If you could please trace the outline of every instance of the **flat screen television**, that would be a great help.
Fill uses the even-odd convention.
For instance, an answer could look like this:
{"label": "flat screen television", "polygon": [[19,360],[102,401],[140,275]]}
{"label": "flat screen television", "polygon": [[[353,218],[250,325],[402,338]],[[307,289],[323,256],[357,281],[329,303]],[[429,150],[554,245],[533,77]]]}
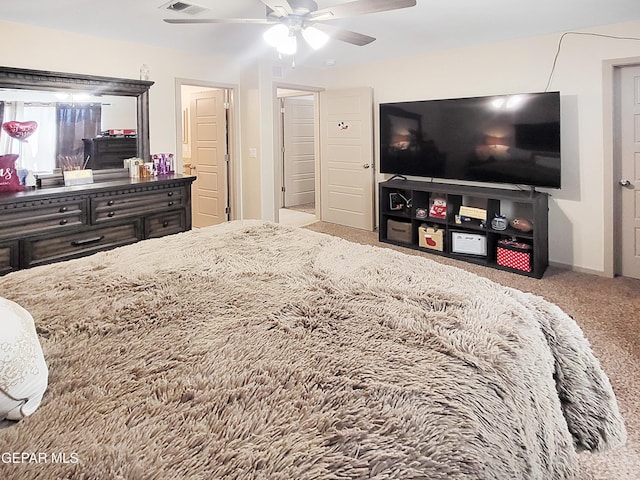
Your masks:
{"label": "flat screen television", "polygon": [[380,104],[380,173],[481,182],[500,183],[555,188],[561,187],[560,125],[560,92],[544,92],[509,95],[386,103]]}

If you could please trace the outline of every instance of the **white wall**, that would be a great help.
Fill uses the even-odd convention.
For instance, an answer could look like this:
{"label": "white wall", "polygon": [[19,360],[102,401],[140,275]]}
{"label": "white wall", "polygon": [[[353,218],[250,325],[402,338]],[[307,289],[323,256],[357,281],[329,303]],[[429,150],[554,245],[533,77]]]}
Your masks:
{"label": "white wall", "polygon": [[[281,156],[276,151],[278,144],[275,137],[278,132],[278,112],[277,91],[278,87],[294,88],[303,87],[307,90],[316,91],[322,88],[322,71],[300,67],[293,68],[288,60],[278,61],[273,58],[266,58],[258,64],[245,68],[241,82],[242,108],[241,125],[243,165],[243,207],[247,218],[260,218],[273,221],[277,218],[281,192],[276,191],[276,185],[280,185],[281,181],[277,176],[281,174],[276,164]],[[247,157],[249,148],[256,148],[257,157]]]}
{"label": "white wall", "polygon": [[137,129],[137,103],[135,97],[122,98],[124,97],[103,96],[101,99],[102,103],[101,122],[101,131],[113,129]]}
{"label": "white wall", "polygon": [[[549,90],[558,90],[561,94],[562,124],[562,190],[546,190],[550,195],[550,261],[590,272],[606,273],[610,248],[605,242],[610,238],[605,229],[606,210],[611,208],[604,193],[605,136],[612,133],[603,131],[603,105],[611,99],[603,97],[603,60],[640,56],[640,41],[620,40],[597,37],[571,35],[565,37]],[[376,124],[378,104],[384,102],[544,91],[547,83],[560,35],[550,35],[471,47],[417,56],[352,68],[334,69],[327,72],[326,81],[327,88],[344,88],[358,86],[373,86]],[[640,21],[590,29],[585,31],[617,36],[640,37]],[[376,159],[380,158],[376,126]]]}
{"label": "white wall", "polygon": [[262,219],[261,204],[261,183],[262,169],[261,162],[262,154],[260,124],[260,110],[258,69],[257,65],[252,67],[247,67],[242,71],[239,96],[240,116],[241,120],[240,125],[241,147],[240,155],[242,162],[241,180],[242,184],[242,202],[243,218]]}

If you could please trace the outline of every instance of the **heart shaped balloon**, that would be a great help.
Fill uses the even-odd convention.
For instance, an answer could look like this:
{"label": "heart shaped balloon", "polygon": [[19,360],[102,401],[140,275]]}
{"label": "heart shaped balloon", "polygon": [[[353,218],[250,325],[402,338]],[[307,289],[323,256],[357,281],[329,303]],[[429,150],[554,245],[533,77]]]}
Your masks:
{"label": "heart shaped balloon", "polygon": [[27,121],[23,122],[15,121],[10,121],[2,124],[3,130],[7,132],[8,135],[19,140],[24,141],[35,132],[38,126],[37,122],[33,121]]}

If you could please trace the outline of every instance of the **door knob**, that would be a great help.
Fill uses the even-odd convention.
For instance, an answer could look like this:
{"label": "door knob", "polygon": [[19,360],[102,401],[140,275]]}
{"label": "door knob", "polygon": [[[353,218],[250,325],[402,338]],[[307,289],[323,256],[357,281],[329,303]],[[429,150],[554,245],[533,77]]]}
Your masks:
{"label": "door knob", "polygon": [[370,168],[370,164],[364,164],[363,167],[364,169],[368,169]]}
{"label": "door knob", "polygon": [[619,181],[619,185],[623,187],[632,187],[632,185],[630,181],[625,179]]}

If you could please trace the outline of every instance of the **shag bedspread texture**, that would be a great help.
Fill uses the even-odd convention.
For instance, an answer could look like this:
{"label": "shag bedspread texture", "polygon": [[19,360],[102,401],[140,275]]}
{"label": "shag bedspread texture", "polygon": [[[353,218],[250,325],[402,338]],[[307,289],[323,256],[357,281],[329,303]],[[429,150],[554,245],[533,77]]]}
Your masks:
{"label": "shag bedspread texture", "polygon": [[32,416],[0,432],[2,452],[64,453],[73,461],[2,465],[2,478],[253,479],[562,479],[579,478],[577,456],[580,449],[599,450],[625,442],[625,430],[610,383],[577,324],[557,307],[536,296],[504,287],[466,271],[388,249],[360,245],[308,230],[255,221],[234,222],[147,241],[76,260],[15,272],[0,278],[2,295],[22,305],[33,315],[50,371],[49,389],[39,410]]}

